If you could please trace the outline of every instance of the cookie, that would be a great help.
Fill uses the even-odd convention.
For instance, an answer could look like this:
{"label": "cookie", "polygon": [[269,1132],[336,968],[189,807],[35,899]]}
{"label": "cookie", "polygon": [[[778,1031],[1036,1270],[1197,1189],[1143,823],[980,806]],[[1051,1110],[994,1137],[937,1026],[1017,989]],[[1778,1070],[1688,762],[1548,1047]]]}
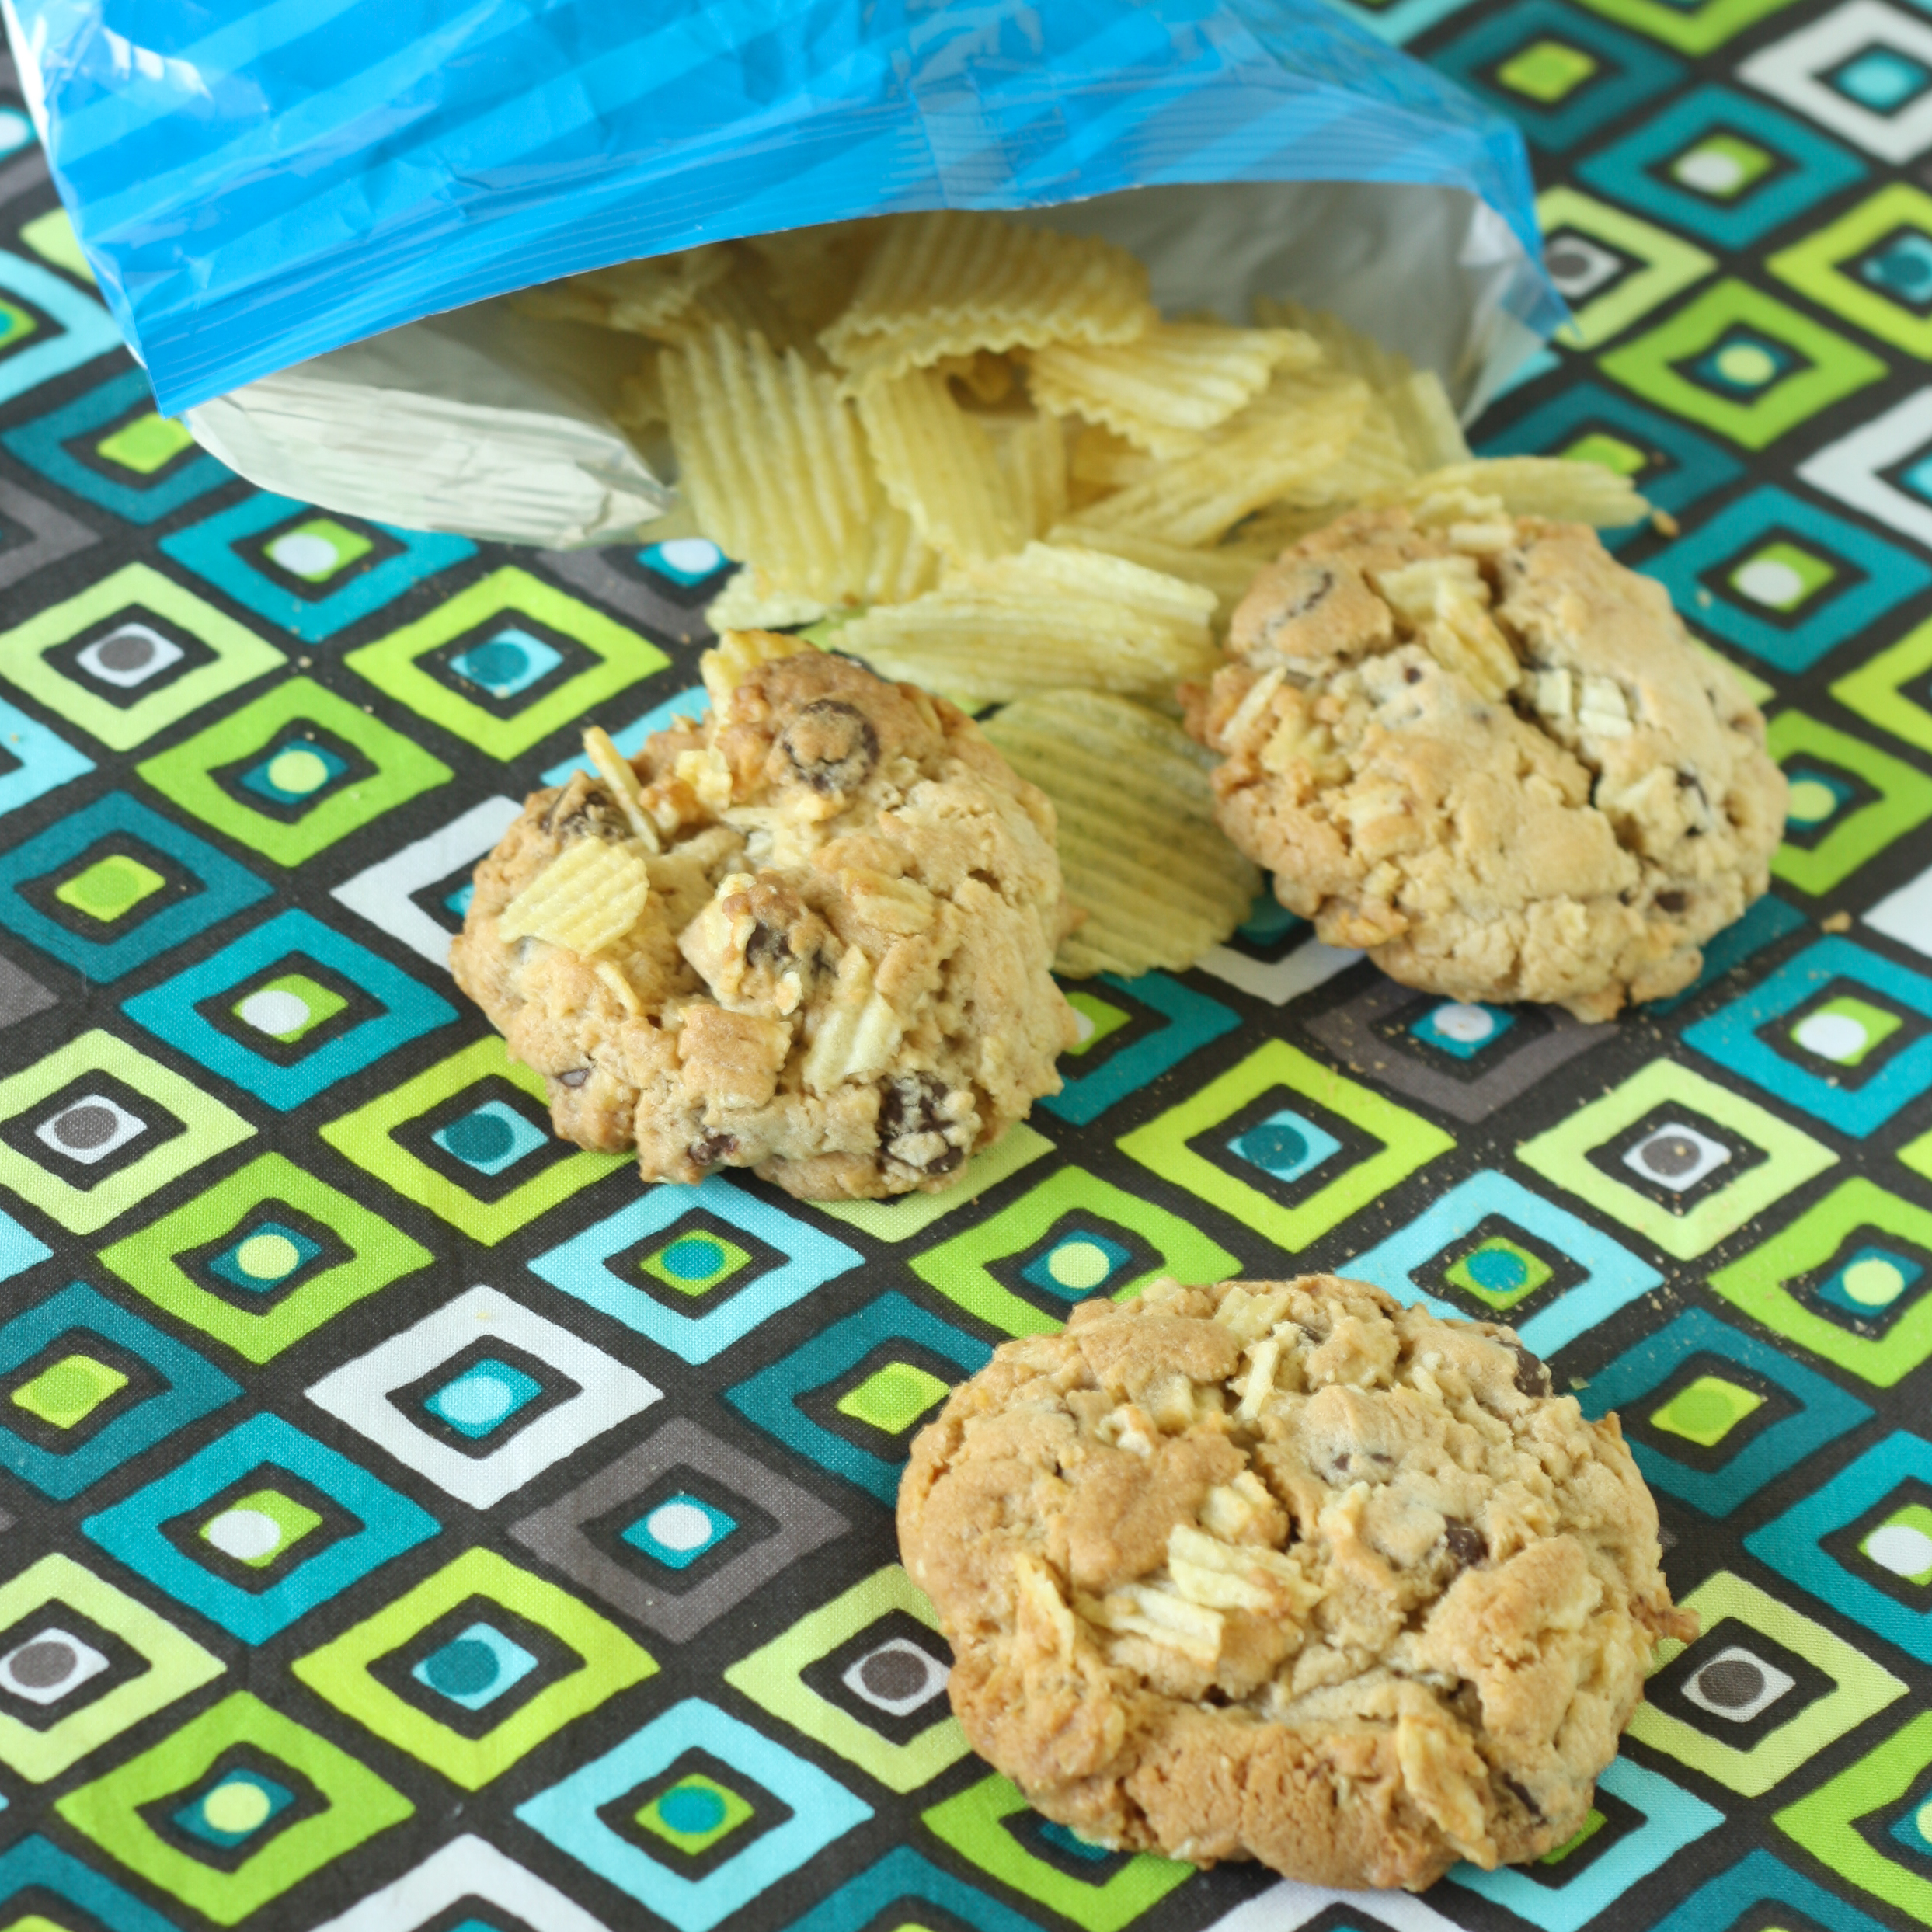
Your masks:
{"label": "cookie", "polygon": [[1696,1634],[1660,1575],[1657,1513],[1612,1416],[1592,1424],[1507,1328],[1442,1319],[1362,1283],[1321,1276],[1185,1290],[1164,1279],[1128,1304],[1084,1303],[1061,1333],[1007,1342],[916,1439],[899,1495],[899,1537],[907,1571],[930,1596],[954,1651],[952,1704],[975,1748],[1018,1783],[1036,1809],[1096,1843],[1208,1862],[1249,1857],[1319,1885],[1424,1888],[1460,1857],[1485,1867],[1537,1857],[1574,1834],[1638,1702],[1655,1639]]}
{"label": "cookie", "polygon": [[512,1053],[545,1077],[556,1132],[587,1148],[635,1147],[644,1179],[694,1182],[722,1167],[747,1167],[801,1198],[877,1197],[952,1185],[966,1161],[1061,1085],[1053,1063],[1077,1031],[1049,966],[1067,923],[1050,802],[1012,771],[966,715],[949,703],[784,637],[740,632],[705,663],[713,706],[704,719],[656,734],[628,764],[603,740],[598,773],[534,795],[475,875],[475,894],[451,959],[458,982],[503,1033]]}
{"label": "cookie", "polygon": [[1726,666],[1692,643],[1662,587],[1617,565],[1588,527],[1503,516],[1477,505],[1474,517],[1419,519],[1405,509],[1356,512],[1304,540],[1262,572],[1233,616],[1227,664],[1187,698],[1189,730],[1224,758],[1214,778],[1220,822],[1237,847],[1273,872],[1276,896],[1332,945],[1364,949],[1394,979],[1456,1000],[1553,1001],[1589,1020],[1682,990],[1701,970],[1701,945],[1768,889],[1768,862],[1783,834],[1786,784],[1764,749],[1764,721]]}

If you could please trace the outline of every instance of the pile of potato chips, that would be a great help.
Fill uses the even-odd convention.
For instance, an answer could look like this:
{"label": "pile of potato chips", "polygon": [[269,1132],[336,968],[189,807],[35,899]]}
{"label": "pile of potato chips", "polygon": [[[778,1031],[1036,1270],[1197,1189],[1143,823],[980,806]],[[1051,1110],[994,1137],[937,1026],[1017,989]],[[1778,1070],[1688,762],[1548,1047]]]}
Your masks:
{"label": "pile of potato chips", "polygon": [[982,214],[947,211],[875,219],[715,245],[574,277],[515,298],[530,312],[595,322],[648,343],[625,394],[626,427],[667,426],[698,525],[743,567],[708,614],[719,630],[819,625],[815,639],[978,711],[1004,754],[1056,801],[1069,896],[1089,915],[1058,961],[1070,974],[1182,968],[1234,930],[1260,880],[1214,827],[1204,754],[1174,722],[1175,684],[1211,675],[1229,615],[1258,569],[1297,538],[1356,504],[1403,503],[1457,515],[1530,513],[1613,527],[1638,520],[1648,507],[1624,479],[1595,465],[1537,458],[1473,461],[1440,382],[1332,318],[1280,300],[1258,301],[1254,326],[1159,315],[1142,263],[1116,245]]}

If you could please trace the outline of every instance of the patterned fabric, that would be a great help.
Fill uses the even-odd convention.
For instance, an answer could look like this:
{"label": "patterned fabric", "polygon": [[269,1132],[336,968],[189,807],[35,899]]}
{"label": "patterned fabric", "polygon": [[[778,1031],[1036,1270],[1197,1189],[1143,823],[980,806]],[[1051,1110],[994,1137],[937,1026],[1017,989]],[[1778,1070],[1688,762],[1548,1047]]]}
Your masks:
{"label": "patterned fabric", "polygon": [[[621,1159],[569,1150],[442,964],[472,866],[532,787],[568,769],[587,713],[630,744],[691,697],[701,618],[723,561],[705,544],[541,556],[368,525],[252,490],[158,418],[87,286],[23,114],[1,75],[0,622],[0,1920],[14,1932],[182,1932],[211,1923],[353,1932],[681,1931],[1415,1932],[1429,1927],[1848,1932],[1932,1923],[1932,398],[1920,377],[1932,346],[1932,22],[1895,0],[1387,0],[1379,25],[1520,119],[1542,169],[1550,256],[1577,323],[1492,412],[1485,447],[1593,455],[1631,472],[1683,528],[1618,538],[1762,695],[1794,790],[1774,893],[1718,943],[1697,988],[1610,1027],[1412,996],[1266,903],[1194,973],[1084,984],[1066,1088],[945,1196],[814,1209],[738,1177],[646,1190]],[[1593,1415],[1616,1408],[1663,1509],[1670,1577],[1706,1633],[1662,1667],[1579,1839],[1529,1870],[1456,1872],[1426,1897],[1349,1900],[1082,1845],[971,1757],[942,1698],[945,1648],[895,1559],[889,1508],[911,1431],[994,1345],[1169,1270],[1190,1281],[1333,1265],[1449,1312],[1508,1317]]]}

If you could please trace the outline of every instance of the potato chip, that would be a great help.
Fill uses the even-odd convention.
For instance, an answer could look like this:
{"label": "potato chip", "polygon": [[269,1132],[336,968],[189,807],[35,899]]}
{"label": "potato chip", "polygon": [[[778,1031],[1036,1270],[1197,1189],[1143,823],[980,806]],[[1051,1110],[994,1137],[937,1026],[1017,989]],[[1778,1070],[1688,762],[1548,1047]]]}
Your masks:
{"label": "potato chip", "polygon": [[730,555],[759,568],[775,587],[833,604],[858,593],[865,575],[872,546],[871,524],[879,500],[872,465],[855,418],[831,376],[811,370],[795,350],[781,357],[761,337],[715,326],[699,340],[661,355],[660,372],[683,482],[708,534]]}
{"label": "potato chip", "polygon": [[945,378],[932,370],[914,369],[897,377],[869,382],[858,393],[858,409],[879,477],[888,500],[909,516],[920,537],[952,563],[978,562],[1017,548],[1022,538],[1019,509],[987,431],[954,400]]}
{"label": "potato chip", "polygon": [[1360,425],[1335,462],[1286,492],[1283,500],[1290,504],[1342,506],[1379,491],[1402,486],[1416,476],[1417,466],[1384,396],[1371,390]]}
{"label": "potato chip", "polygon": [[1153,969],[1184,970],[1210,947],[1225,940],[1247,914],[1262,883],[1260,871],[1233,848],[1214,820],[1209,773],[1217,761],[1170,720],[1117,695],[1063,689],[1020,700],[996,713],[982,728],[1015,769],[1048,794],[1058,812],[1058,850],[1069,900],[1088,917],[1060,946],[1055,969],[1077,977],[1109,970],[1132,976]]}
{"label": "potato chip", "polygon": [[1408,448],[1412,468],[1419,472],[1469,460],[1470,453],[1446,392],[1434,371],[1420,369],[1328,312],[1312,310],[1290,301],[1260,297],[1251,305],[1258,324],[1302,329],[1318,340],[1332,365],[1361,377],[1387,404],[1397,431]]}
{"label": "potato chip", "polygon": [[714,710],[722,715],[726,699],[753,672],[765,663],[809,652],[814,646],[795,636],[761,628],[729,629],[722,633],[716,646],[700,656],[700,677]]}
{"label": "potato chip", "polygon": [[625,332],[653,335],[691,306],[706,288],[726,277],[732,266],[730,256],[721,248],[705,247],[618,265],[580,274],[525,291],[513,298],[513,305],[524,313],[544,319],[583,321]]}
{"label": "potato chip", "polygon": [[1533,516],[1611,529],[1637,522],[1648,513],[1650,506],[1628,479],[1594,461],[1560,458],[1513,457],[1480,460],[1443,468],[1421,476],[1397,493],[1399,500],[1426,516],[1432,498],[1453,500],[1459,495],[1492,500],[1509,515]]}
{"label": "potato chip", "polygon": [[1084,486],[1091,493],[1103,493],[1147,481],[1161,468],[1161,460],[1102,425],[1087,425],[1080,428],[1072,443],[1068,459],[1070,486],[1076,489]]}
{"label": "potato chip", "polygon": [[1058,415],[1078,415],[1158,456],[1178,456],[1197,446],[1199,434],[1224,421],[1261,395],[1276,367],[1309,371],[1321,361],[1321,350],[1312,337],[1291,329],[1244,329],[1189,323],[1159,323],[1130,343],[1112,346],[1056,342],[1034,350],[1027,363],[1028,387],[1039,407]]}
{"label": "potato chip", "polygon": [[890,604],[906,602],[933,588],[940,577],[942,561],[938,553],[924,541],[905,512],[882,499],[872,519],[864,576],[858,587],[858,600],[863,605]]}
{"label": "potato chip", "polygon": [[1161,467],[1146,479],[1085,506],[1069,520],[1077,527],[1137,531],[1175,544],[1196,548],[1215,542],[1244,517],[1278,500],[1339,461],[1367,413],[1370,391],[1360,379],[1278,372],[1263,395],[1204,440],[1199,450]]}
{"label": "potato chip", "polygon": [[851,304],[820,334],[832,360],[861,381],[896,376],[949,357],[1061,341],[1100,343],[1130,341],[1158,319],[1148,298],[1147,269],[1127,252],[1104,241],[1026,227],[984,212],[942,211],[889,218],[885,236],[868,263]]}
{"label": "potato chip", "polygon": [[1043,536],[1065,516],[1068,506],[1068,479],[1066,431],[1057,418],[1030,411],[1023,414],[992,413],[979,419],[991,438],[1015,504],[1022,534],[1028,538]]}
{"label": "potato chip", "polygon": [[662,850],[656,827],[642,802],[640,784],[629,761],[618,750],[607,732],[600,727],[590,727],[583,734],[584,748],[594,770],[622,809],[634,834],[648,853],[656,855]]}
{"label": "potato chip", "polygon": [[803,325],[816,332],[823,328],[848,302],[869,255],[883,235],[883,224],[864,219],[749,237],[743,245],[759,259],[764,282],[775,300]]}
{"label": "potato chip", "polygon": [[839,628],[836,647],[892,677],[906,679],[975,707],[1058,686],[1088,685],[1101,689],[1165,695],[1181,678],[1206,675],[1217,662],[1209,628],[1214,600],[1211,592],[1098,552],[1035,542],[1018,554],[949,576],[940,589],[903,605],[877,607]]}
{"label": "potato chip", "polygon": [[1006,400],[1013,392],[1017,381],[1013,364],[1006,357],[981,350],[969,355],[944,357],[932,366],[950,380],[961,385],[976,402],[994,406]]}
{"label": "potato chip", "polygon": [[508,904],[499,915],[499,935],[506,942],[530,936],[587,956],[602,951],[628,934],[642,915],[649,893],[649,876],[639,842],[619,844],[586,837],[570,844]]}
{"label": "potato chip", "polygon": [[1088,548],[1124,559],[1147,569],[1198,585],[1210,591],[1217,599],[1213,621],[1217,631],[1224,628],[1234,607],[1245,594],[1258,571],[1278,555],[1279,548],[1241,543],[1206,548],[1187,548],[1133,531],[1081,528],[1062,523],[1049,532],[1049,542]]}
{"label": "potato chip", "polygon": [[785,590],[757,567],[748,566],[736,572],[705,611],[706,622],[718,633],[736,630],[786,631],[814,623],[828,616],[833,607],[822,600]]}

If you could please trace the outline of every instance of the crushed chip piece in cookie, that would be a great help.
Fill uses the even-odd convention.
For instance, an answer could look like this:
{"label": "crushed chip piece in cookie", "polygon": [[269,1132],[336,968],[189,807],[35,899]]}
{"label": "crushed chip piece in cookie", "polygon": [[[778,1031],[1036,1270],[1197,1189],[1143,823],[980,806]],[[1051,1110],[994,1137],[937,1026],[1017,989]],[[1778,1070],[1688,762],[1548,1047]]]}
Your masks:
{"label": "crushed chip piece in cookie", "polygon": [[592,837],[571,843],[503,910],[498,930],[506,942],[531,937],[587,956],[600,952],[631,931],[644,911],[651,890],[649,870],[639,851]]}

